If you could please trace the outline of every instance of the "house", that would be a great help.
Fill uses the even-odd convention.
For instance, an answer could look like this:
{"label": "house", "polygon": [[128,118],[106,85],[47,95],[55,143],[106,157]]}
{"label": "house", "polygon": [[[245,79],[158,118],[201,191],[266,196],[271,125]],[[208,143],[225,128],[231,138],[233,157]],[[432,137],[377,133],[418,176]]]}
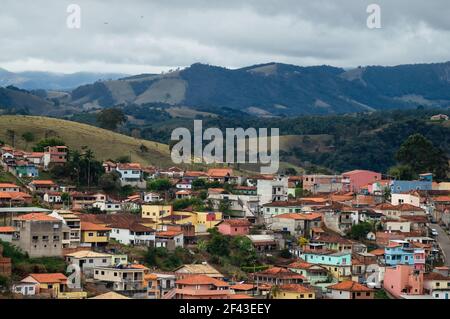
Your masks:
{"label": "house", "polygon": [[431,116],[430,120],[433,121],[447,121],[449,120],[449,116],[445,114],[439,114]]}
{"label": "house", "polygon": [[265,179],[257,179],[257,194],[260,199],[260,206],[274,201],[288,201],[288,177],[282,176],[277,176],[269,179],[263,178]]}
{"label": "house", "polygon": [[211,168],[213,169],[208,169],[207,173],[208,179],[211,182],[218,182],[222,184],[227,183],[235,183],[237,178],[233,176],[233,169],[227,168]]}
{"label": "house", "polygon": [[115,240],[122,244],[127,245],[131,245],[154,246],[155,240],[155,230],[149,227],[147,227],[135,220],[125,220],[115,221],[107,225],[111,229],[110,238]]}
{"label": "house", "polygon": [[28,186],[29,189],[33,192],[45,194],[47,192],[57,192],[58,190],[58,185],[51,180],[33,180]]}
{"label": "house", "polygon": [[288,232],[292,235],[295,236],[310,237],[312,228],[316,227],[320,227],[322,223],[322,215],[318,213],[286,213],[273,217],[273,222],[268,226],[271,230],[276,231],[281,231]]}
{"label": "house", "polygon": [[19,160],[21,161],[16,161],[14,168],[14,174],[19,177],[29,177],[36,178],[39,176],[39,172],[35,164],[31,163],[27,161]]}
{"label": "house", "polygon": [[22,192],[6,192],[0,191],[0,206],[5,206],[9,207],[16,206],[21,206],[25,205],[33,203],[32,202],[32,196],[26,193]]}
{"label": "house", "polygon": [[20,192],[20,187],[15,184],[11,183],[0,183],[0,192]]}
{"label": "house", "polygon": [[350,230],[354,223],[354,221],[352,217],[354,213],[358,211],[358,210],[352,207],[342,204],[333,201],[332,205],[325,207],[319,211],[324,213],[323,218],[324,223],[327,228],[342,235],[346,234]]}
{"label": "house", "polygon": [[107,201],[106,195],[103,193],[81,192],[74,192],[70,193],[70,200],[72,205],[72,209],[75,210],[83,210],[92,207],[94,203],[103,202]]}
{"label": "house", "polygon": [[411,191],[420,190],[432,190],[432,181],[423,180],[415,181],[409,181],[393,180],[395,181],[391,181],[390,187],[391,191],[391,194],[406,193]]}
{"label": "house", "polygon": [[416,207],[420,207],[421,206],[420,197],[417,193],[413,192],[409,192],[405,193],[397,193],[391,194],[391,204],[395,206],[397,205],[406,204],[412,205]]}
{"label": "house", "polygon": [[44,164],[44,153],[42,152],[32,152],[30,153],[24,153],[24,158],[28,160],[28,162],[29,162],[37,166],[43,166]]}
{"label": "house", "polygon": [[30,282],[26,282],[22,281],[14,284],[11,291],[15,294],[17,294],[22,295],[26,297],[28,296],[32,296],[36,295],[39,289],[39,283],[35,282],[36,281]]}
{"label": "house", "polygon": [[239,195],[243,195],[256,196],[257,194],[257,187],[253,186],[243,186],[237,185],[233,187],[233,193]]}
{"label": "house", "polygon": [[310,243],[322,244],[326,249],[339,252],[347,252],[351,253],[354,249],[354,242],[348,239],[333,233],[329,232],[323,232],[313,237],[310,241]]}
{"label": "house", "polygon": [[176,278],[175,274],[171,273],[164,273],[154,272],[147,275],[143,278],[147,281],[146,287],[147,293],[147,299],[163,299],[168,293],[172,293],[175,287]]}
{"label": "house", "polygon": [[93,277],[93,271],[94,267],[107,267],[112,266],[113,260],[110,254],[94,252],[95,251],[84,250],[86,251],[78,251],[71,253],[69,253],[64,256],[67,263],[72,264],[78,265],[85,276],[89,277]]}
{"label": "house", "polygon": [[252,242],[252,244],[256,251],[260,253],[266,253],[271,251],[276,250],[278,245],[276,240],[275,239],[274,235],[247,235],[246,237],[250,239]]}
{"label": "house", "polygon": [[60,192],[46,192],[43,197],[44,202],[48,203],[49,204],[61,204],[62,202],[62,193]]}
{"label": "house", "polygon": [[328,279],[328,273],[327,269],[319,265],[312,264],[300,259],[300,260],[292,263],[287,266],[288,269],[301,275],[307,279],[305,281],[313,285],[317,283],[326,282]]}
{"label": "house", "polygon": [[363,187],[368,184],[373,182],[380,181],[382,178],[381,174],[376,172],[365,170],[353,170],[353,171],[342,173],[342,190],[348,192],[356,192],[356,193],[360,192]]}
{"label": "house", "polygon": [[145,266],[134,264],[130,264],[128,265],[123,265],[108,267],[94,267],[93,271],[95,280],[106,283],[106,285],[116,292],[120,292],[125,295],[132,297],[136,295],[141,296],[145,296],[146,290],[144,283],[144,276],[149,270]]}
{"label": "house", "polygon": [[241,236],[249,234],[249,231],[251,223],[246,219],[228,219],[220,222],[217,226],[219,232],[225,235],[232,236]]}
{"label": "house", "polygon": [[180,190],[190,190],[192,189],[192,185],[191,181],[187,180],[181,180],[176,184],[176,188]]}
{"label": "house", "polygon": [[[194,225],[195,229],[195,235],[201,235],[208,234],[208,230],[213,228],[217,226],[221,222],[223,218],[223,214],[220,212],[196,212],[191,209],[187,209],[182,211],[174,211],[172,215],[164,217],[161,219],[160,223],[163,224],[173,223],[181,225],[182,224],[189,224]],[[183,218],[178,219],[177,216],[181,216]]]}
{"label": "house", "polygon": [[202,262],[204,263],[196,264],[186,264],[175,269],[174,272],[178,279],[179,278],[183,278],[194,275],[205,275],[213,278],[220,279],[224,277],[220,272],[206,262]]}
{"label": "house", "polygon": [[184,245],[184,236],[183,231],[158,231],[155,235],[155,247],[163,247],[171,251],[175,250],[178,247],[183,247]]}
{"label": "house", "polygon": [[327,298],[334,299],[374,299],[375,294],[375,290],[368,287],[359,283],[352,281],[344,281],[339,283],[331,285],[327,287],[328,292],[327,294]]}
{"label": "house", "polygon": [[[16,230],[14,227],[8,226],[0,226],[0,240],[4,242],[8,242],[11,243],[13,238],[13,234],[17,231]],[[1,253],[0,255],[1,257]]]}
{"label": "house", "polygon": [[57,257],[62,256],[62,251],[63,225],[62,221],[43,213],[32,213],[13,218],[13,226],[16,230],[12,239],[12,244],[18,247],[32,258],[43,257]]}
{"label": "house", "polygon": [[81,222],[80,217],[70,211],[60,210],[54,210],[49,216],[55,217],[63,222],[67,227],[69,231],[68,237],[64,236],[62,242],[63,248],[75,248],[79,246],[81,242]]}
{"label": "house", "polygon": [[149,203],[160,202],[162,199],[159,194],[151,192],[147,193],[145,193],[143,197],[145,203]]}
{"label": "house", "polygon": [[174,299],[229,299],[232,292],[230,289],[229,284],[221,280],[205,275],[191,275],[177,280],[175,284],[176,284]]}
{"label": "house", "polygon": [[393,296],[396,298],[400,298],[403,294],[410,295],[422,295],[424,287],[424,277],[423,272],[416,270],[411,266],[407,265],[400,264],[393,267],[386,267],[384,278],[383,288]]}
{"label": "house", "polygon": [[299,257],[305,261],[312,264],[319,265],[327,269],[333,277],[341,281],[351,276],[352,263],[351,252],[338,252],[326,249],[324,245],[318,244],[309,244],[309,246],[303,249],[300,253]]}
{"label": "house", "polygon": [[342,175],[324,175],[314,174],[312,175],[303,175],[303,189],[313,194],[324,193],[328,193],[341,192],[343,188],[342,179]]}
{"label": "house", "polygon": [[20,282],[25,283],[36,283],[36,294],[49,294],[50,298],[63,299],[83,299],[87,298],[87,293],[82,291],[72,291],[68,288],[67,283],[67,278],[64,274],[60,273],[41,273],[37,274],[31,274],[25,278]]}
{"label": "house", "polygon": [[260,199],[258,196],[246,195],[228,194],[222,189],[208,189],[208,198],[212,203],[214,209],[219,210],[220,204],[225,201],[229,204],[230,212],[230,216],[234,217],[247,218],[254,218],[258,215],[259,209],[259,203]]}
{"label": "house", "polygon": [[193,194],[194,193],[190,190],[179,190],[181,191],[177,191],[175,194],[176,199],[188,199],[192,198]]}
{"label": "house", "polygon": [[252,274],[253,279],[258,285],[262,283],[267,284],[279,286],[289,284],[300,284],[306,281],[305,277],[297,273],[286,268],[276,267],[272,267],[263,271],[257,272]]}
{"label": "house", "polygon": [[424,275],[424,293],[426,293],[437,299],[450,299],[450,278],[448,275],[444,275],[438,272],[431,272]]}
{"label": "house", "polygon": [[309,287],[303,285],[297,284],[286,284],[278,286],[273,291],[271,295],[271,299],[315,299],[315,290]]}
{"label": "house", "polygon": [[122,205],[121,203],[117,201],[108,200],[106,201],[98,201],[92,204],[92,206],[97,208],[99,209],[103,212],[111,213],[115,213],[121,211],[122,209]]}
{"label": "house", "polygon": [[172,215],[173,211],[172,205],[142,205],[142,213],[141,215],[143,219],[151,220],[151,222],[158,224],[160,223],[162,218],[168,216]]}
{"label": "house", "polygon": [[111,300],[117,300],[126,299],[130,299],[130,298],[120,294],[113,291],[111,291],[106,293],[98,295],[88,299],[92,299]]}
{"label": "house", "polygon": [[44,168],[47,169],[52,165],[62,165],[66,163],[67,161],[68,152],[68,148],[65,146],[48,146],[44,148],[44,153],[43,160]]}
{"label": "house", "polygon": [[116,172],[119,173],[120,177],[121,186],[129,185],[140,188],[146,188],[146,183],[143,179],[143,174],[141,165],[138,163],[118,163],[116,168]]}
{"label": "house", "polygon": [[81,221],[81,246],[86,247],[91,247],[106,246],[109,241],[110,231],[111,233],[111,228],[102,225],[89,222],[85,222]]}

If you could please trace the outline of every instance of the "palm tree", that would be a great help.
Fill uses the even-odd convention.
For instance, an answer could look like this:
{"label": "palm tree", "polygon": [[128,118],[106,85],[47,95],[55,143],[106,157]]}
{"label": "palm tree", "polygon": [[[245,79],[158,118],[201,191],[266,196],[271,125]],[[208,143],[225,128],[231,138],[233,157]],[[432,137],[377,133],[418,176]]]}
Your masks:
{"label": "palm tree", "polygon": [[94,154],[92,150],[88,149],[86,149],[86,150],[83,155],[84,155],[84,159],[88,161],[87,181],[88,187],[89,189],[90,187],[90,168],[91,160],[94,159]]}

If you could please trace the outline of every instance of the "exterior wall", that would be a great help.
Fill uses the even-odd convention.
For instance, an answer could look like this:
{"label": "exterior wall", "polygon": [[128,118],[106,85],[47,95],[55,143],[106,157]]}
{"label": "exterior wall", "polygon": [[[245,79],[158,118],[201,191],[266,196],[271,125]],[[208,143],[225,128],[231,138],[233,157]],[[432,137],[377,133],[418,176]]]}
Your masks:
{"label": "exterior wall", "polygon": [[347,191],[355,192],[359,192],[363,186],[381,180],[381,174],[376,172],[370,171],[366,171],[362,171],[343,173],[342,176],[343,180],[342,181],[344,186],[343,189]]}
{"label": "exterior wall", "polygon": [[274,294],[273,295],[273,299],[315,299],[315,293],[313,292],[307,293],[291,292],[293,291],[280,290],[278,293]]}
{"label": "exterior wall", "polygon": [[113,290],[118,291],[123,291],[144,290],[144,270],[128,269],[110,268],[98,267],[94,267],[94,279],[101,281],[113,283]]}
{"label": "exterior wall", "polygon": [[153,233],[138,234],[129,230],[130,229],[125,229],[113,228],[110,234],[110,238],[118,241],[122,244],[126,245],[130,245],[131,244],[136,245],[140,244],[149,246],[149,245],[154,243],[155,239],[155,234]]}
{"label": "exterior wall", "polygon": [[224,223],[220,223],[218,226],[218,231],[223,234],[225,235],[234,236],[245,235],[249,234],[249,226],[232,226],[228,224]]}
{"label": "exterior wall", "polygon": [[414,275],[413,271],[413,267],[405,265],[399,265],[395,267],[387,267],[385,271],[383,287],[386,290],[396,298],[400,298],[400,295],[407,293],[407,294],[420,295],[423,293],[423,272],[419,275]]}
{"label": "exterior wall", "polygon": [[404,203],[406,204],[410,204],[417,207],[420,207],[420,198],[411,194],[405,194],[395,193],[391,195],[391,204],[394,205],[399,205]]}
{"label": "exterior wall", "polygon": [[288,197],[288,177],[278,177],[274,180],[257,180],[257,195],[260,196],[260,205],[262,205],[274,201],[287,201]]}
{"label": "exterior wall", "polygon": [[320,193],[325,193],[338,192],[342,191],[342,176],[338,175],[303,175],[303,189],[313,193],[313,194]]}
{"label": "exterior wall", "polygon": [[109,240],[109,236],[108,232],[102,231],[103,232],[98,231],[82,230],[81,235],[81,242],[86,243],[95,243],[93,244],[100,243],[107,243]]}
{"label": "exterior wall", "polygon": [[148,219],[152,219],[155,223],[160,223],[160,219],[167,216],[172,215],[173,210],[171,205],[142,205],[142,218]]}
{"label": "exterior wall", "polygon": [[410,191],[417,190],[432,190],[432,182],[430,181],[393,181],[391,184],[391,194],[405,193]]}
{"label": "exterior wall", "polygon": [[331,290],[330,293],[327,294],[327,297],[331,299],[351,299],[351,293],[347,291],[345,291]]}
{"label": "exterior wall", "polygon": [[410,232],[411,230],[411,223],[409,222],[390,221],[385,223],[385,230],[390,231]]}
{"label": "exterior wall", "polygon": [[57,257],[62,256],[62,242],[63,238],[62,227],[62,221],[58,220],[53,221],[20,221],[18,224],[19,239],[13,238],[12,243],[17,246],[25,252],[27,252],[30,258],[47,257]]}
{"label": "exterior wall", "polygon": [[74,263],[80,267],[82,271],[85,275],[92,276],[94,267],[108,267],[112,266],[112,260],[111,256],[107,256],[103,257],[98,257],[82,258],[66,257],[66,261],[69,263]]}

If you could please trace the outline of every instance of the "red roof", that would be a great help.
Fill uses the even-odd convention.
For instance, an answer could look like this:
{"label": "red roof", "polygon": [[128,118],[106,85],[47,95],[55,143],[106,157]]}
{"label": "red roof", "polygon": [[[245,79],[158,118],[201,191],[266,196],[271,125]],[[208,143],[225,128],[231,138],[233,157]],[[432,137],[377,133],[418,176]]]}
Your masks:
{"label": "red roof", "polygon": [[64,283],[67,281],[67,277],[64,274],[60,273],[46,273],[44,274],[30,274],[30,276],[40,283]]}
{"label": "red roof", "polygon": [[353,281],[344,281],[337,284],[326,287],[329,289],[342,291],[359,292],[372,292],[375,290],[368,288],[368,287]]}
{"label": "red roof", "polygon": [[112,229],[101,225],[89,222],[81,222],[81,230],[84,231],[109,231]]}
{"label": "red roof", "polygon": [[213,168],[215,169],[210,169],[207,171],[207,175],[211,177],[222,177],[231,176],[233,173],[233,169],[225,168]]}
{"label": "red roof", "polygon": [[290,219],[299,220],[311,220],[318,219],[322,217],[322,215],[318,213],[285,213],[287,214],[283,214],[275,216],[273,217],[275,218]]}
{"label": "red roof", "polygon": [[57,221],[59,220],[55,218],[44,213],[30,213],[18,217],[15,219],[19,220],[23,220],[42,221]]}
{"label": "red roof", "polygon": [[229,287],[228,283],[225,282],[206,275],[189,275],[182,279],[176,281],[176,284],[187,285],[213,285],[217,287]]}
{"label": "red roof", "polygon": [[15,232],[15,228],[14,227],[6,226],[2,226],[4,227],[0,227],[0,233],[11,233]]}
{"label": "red roof", "polygon": [[249,226],[252,224],[246,219],[229,219],[222,221],[222,223],[227,224],[233,227],[237,227],[239,226],[243,227],[245,226]]}
{"label": "red roof", "polygon": [[31,184],[36,185],[57,185],[51,180],[33,180],[31,183]]}
{"label": "red roof", "polygon": [[281,285],[279,288],[280,290],[285,291],[300,293],[312,293],[315,291],[312,289],[299,284],[284,284],[286,285]]}
{"label": "red roof", "polygon": [[11,183],[0,183],[0,188],[17,188],[19,187],[15,184]]}

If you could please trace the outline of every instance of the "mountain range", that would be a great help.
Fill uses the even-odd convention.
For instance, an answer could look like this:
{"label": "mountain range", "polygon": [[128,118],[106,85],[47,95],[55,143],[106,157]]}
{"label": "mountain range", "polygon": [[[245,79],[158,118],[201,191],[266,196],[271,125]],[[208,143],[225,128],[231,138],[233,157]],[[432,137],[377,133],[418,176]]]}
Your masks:
{"label": "mountain range", "polygon": [[[162,74],[144,74],[113,79],[119,75],[83,75],[63,76],[58,82],[58,76],[51,74],[44,80],[45,76],[33,78],[28,71],[20,75],[28,75],[28,82],[9,84],[30,90],[28,94],[33,96],[28,103],[35,103],[35,97],[43,100],[42,105],[49,103],[61,113],[67,113],[71,110],[86,111],[115,106],[140,106],[157,105],[161,108],[187,108],[198,112],[219,114],[225,110],[233,110],[253,116],[266,117],[333,114],[363,112],[394,109],[407,109],[420,107],[450,107],[450,62],[444,63],[404,65],[390,67],[376,66],[360,67],[348,70],[330,66],[318,66],[306,67],[277,63],[270,63],[235,69],[231,69],[198,63],[184,69]],[[23,97],[18,101],[12,96],[10,87],[0,91],[0,107],[19,109],[27,105]],[[2,71],[0,75],[0,85],[14,82],[8,72]],[[90,83],[80,85],[71,90],[56,89],[58,86],[67,88],[79,81],[88,81],[89,78],[97,78]],[[28,110],[34,115],[36,110],[28,104]]]}

